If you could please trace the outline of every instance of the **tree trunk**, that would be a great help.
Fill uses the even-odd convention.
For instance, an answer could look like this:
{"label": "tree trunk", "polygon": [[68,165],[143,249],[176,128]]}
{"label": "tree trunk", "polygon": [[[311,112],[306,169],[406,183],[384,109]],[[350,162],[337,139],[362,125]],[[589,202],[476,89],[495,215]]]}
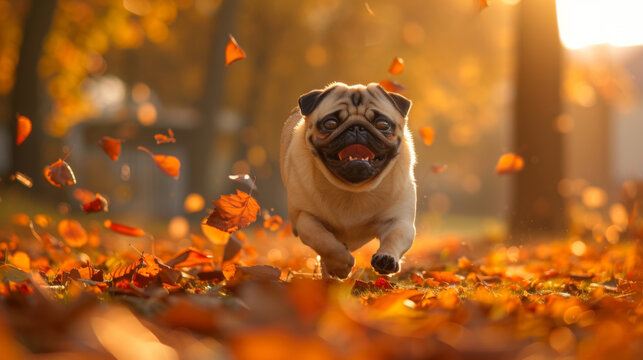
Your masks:
{"label": "tree trunk", "polygon": [[217,15],[216,22],[212,28],[210,36],[210,53],[207,61],[206,76],[200,104],[201,122],[190,143],[189,191],[199,193],[208,198],[213,197],[214,180],[210,178],[210,173],[209,169],[215,166],[213,159],[221,160],[214,153],[216,138],[215,117],[221,109],[224,97],[225,75],[226,68],[225,63],[225,48],[236,21],[239,7],[239,0],[227,0],[222,3]]}
{"label": "tree trunk", "polygon": [[514,242],[522,242],[533,237],[560,232],[565,228],[563,201],[557,190],[558,182],[563,178],[563,152],[562,135],[556,130],[555,119],[561,112],[560,84],[561,76],[561,48],[556,17],[555,0],[524,0],[519,3],[518,20],[516,91],[514,119],[514,149],[525,157],[525,165],[524,170],[516,174],[513,192],[513,207],[511,217],[511,228]]}
{"label": "tree trunk", "polygon": [[[12,159],[11,172],[20,171],[33,178],[35,191],[39,191],[45,182],[41,174],[45,164],[42,152],[45,138],[43,119],[44,115],[40,105],[42,104],[41,95],[43,91],[40,85],[37,69],[45,37],[49,31],[57,4],[54,0],[48,1],[33,1],[31,8],[24,25],[23,38],[16,70],[15,83],[11,100],[11,105]],[[16,146],[16,123],[15,118],[16,114],[24,115],[31,119],[33,127],[30,135],[20,147]]]}

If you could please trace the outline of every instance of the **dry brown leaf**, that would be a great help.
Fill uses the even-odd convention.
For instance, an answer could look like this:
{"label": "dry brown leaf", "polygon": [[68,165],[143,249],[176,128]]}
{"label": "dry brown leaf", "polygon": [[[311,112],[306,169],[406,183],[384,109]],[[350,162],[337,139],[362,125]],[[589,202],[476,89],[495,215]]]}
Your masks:
{"label": "dry brown leaf", "polygon": [[219,200],[213,201],[215,208],[207,219],[206,224],[231,233],[247,226],[254,222],[259,211],[259,206],[255,199],[251,196],[243,191],[237,190],[237,194],[226,195],[222,195]]}
{"label": "dry brown leaf", "polygon": [[76,180],[73,171],[69,165],[63,159],[59,159],[51,165],[45,167],[43,172],[45,177],[49,183],[56,187],[67,186],[76,184]]}
{"label": "dry brown leaf", "polygon": [[121,150],[121,144],[123,140],[112,138],[107,136],[103,136],[99,141],[99,145],[111,160],[116,161],[118,160]]}
{"label": "dry brown leaf", "polygon": [[400,74],[404,71],[404,61],[401,57],[398,57],[394,58],[389,68],[388,72],[395,75]]}
{"label": "dry brown leaf", "polygon": [[379,85],[389,92],[402,93],[408,89],[403,85],[397,82],[390,80],[384,80],[379,82]]}
{"label": "dry brown leaf", "polygon": [[169,155],[165,155],[155,154],[150,151],[146,148],[142,146],[138,146],[138,150],[142,151],[148,154],[155,162],[158,168],[164,173],[177,179],[179,178],[180,168],[181,164],[179,159],[173,156]]}
{"label": "dry brown leaf", "polygon": [[109,229],[120,234],[135,237],[140,237],[145,235],[145,231],[139,228],[131,227],[124,225],[112,222],[111,220],[104,220],[104,226]]}
{"label": "dry brown leaf", "polygon": [[97,192],[94,199],[90,201],[83,204],[82,209],[87,213],[99,212],[103,211],[108,212],[108,203],[107,199]]}
{"label": "dry brown leaf", "polygon": [[226,66],[227,66],[236,61],[246,58],[246,54],[244,50],[240,47],[235,38],[230,34],[229,35],[230,39],[226,46],[225,53],[226,62]]}
{"label": "dry brown leaf", "polygon": [[175,143],[176,141],[172,129],[168,129],[168,134],[167,136],[163,134],[155,134],[154,137],[156,144],[158,144]]}
{"label": "dry brown leaf", "polygon": [[425,145],[429,146],[433,144],[435,135],[435,132],[433,128],[429,126],[423,126],[419,131]]}
{"label": "dry brown leaf", "polygon": [[18,146],[22,144],[30,134],[32,130],[32,123],[30,119],[25,116],[19,115],[17,117],[17,124],[16,145]]}

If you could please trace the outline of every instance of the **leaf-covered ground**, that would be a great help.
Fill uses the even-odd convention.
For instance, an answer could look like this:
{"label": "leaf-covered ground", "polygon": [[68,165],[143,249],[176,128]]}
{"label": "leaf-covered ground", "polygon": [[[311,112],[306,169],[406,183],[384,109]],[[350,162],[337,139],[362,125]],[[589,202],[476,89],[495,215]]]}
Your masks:
{"label": "leaf-covered ground", "polygon": [[489,358],[547,359],[552,358],[639,358],[643,352],[643,268],[640,241],[624,239],[615,244],[575,239],[520,246],[468,241],[451,236],[438,239],[418,238],[399,275],[380,278],[368,265],[376,244],[371,244],[355,254],[357,266],[348,281],[321,280],[314,253],[300,244],[280,218],[267,217],[264,223],[227,235],[204,225],[205,236],[190,234],[190,240],[177,241],[160,236],[124,237],[123,229],[94,222],[55,221],[45,215],[16,214],[2,233],[0,247],[0,345],[3,359],[26,358],[35,354],[70,358],[167,359],[181,358],[292,359]]}

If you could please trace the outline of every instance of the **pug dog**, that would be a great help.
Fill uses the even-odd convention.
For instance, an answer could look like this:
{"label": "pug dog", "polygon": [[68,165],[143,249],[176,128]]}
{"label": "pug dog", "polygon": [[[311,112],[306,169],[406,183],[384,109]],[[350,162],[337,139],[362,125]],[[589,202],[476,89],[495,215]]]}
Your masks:
{"label": "pug dog", "polygon": [[288,210],[295,235],[320,255],[323,276],[347,279],[356,261],[350,253],[375,238],[379,239],[379,248],[370,261],[374,270],[381,274],[391,274],[400,271],[400,260],[413,243],[415,235],[416,189],[414,175],[415,155],[412,137],[407,125],[411,101],[400,95],[386,90],[377,83],[349,86],[342,83],[334,83],[321,90],[314,90],[301,96],[282,130],[280,145],[280,162],[282,179],[287,190]]}

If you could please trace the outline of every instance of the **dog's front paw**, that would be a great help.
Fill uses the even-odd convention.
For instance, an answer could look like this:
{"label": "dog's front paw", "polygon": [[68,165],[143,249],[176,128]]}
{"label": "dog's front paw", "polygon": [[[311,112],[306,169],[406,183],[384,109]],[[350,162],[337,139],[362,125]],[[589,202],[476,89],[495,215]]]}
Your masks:
{"label": "dog's front paw", "polygon": [[385,254],[374,254],[371,261],[371,264],[375,271],[380,274],[389,274],[398,272],[400,269],[399,263],[393,256]]}
{"label": "dog's front paw", "polygon": [[353,256],[348,252],[339,257],[322,257],[322,266],[327,274],[332,277],[335,277],[341,279],[346,279],[349,275],[355,263]]}

